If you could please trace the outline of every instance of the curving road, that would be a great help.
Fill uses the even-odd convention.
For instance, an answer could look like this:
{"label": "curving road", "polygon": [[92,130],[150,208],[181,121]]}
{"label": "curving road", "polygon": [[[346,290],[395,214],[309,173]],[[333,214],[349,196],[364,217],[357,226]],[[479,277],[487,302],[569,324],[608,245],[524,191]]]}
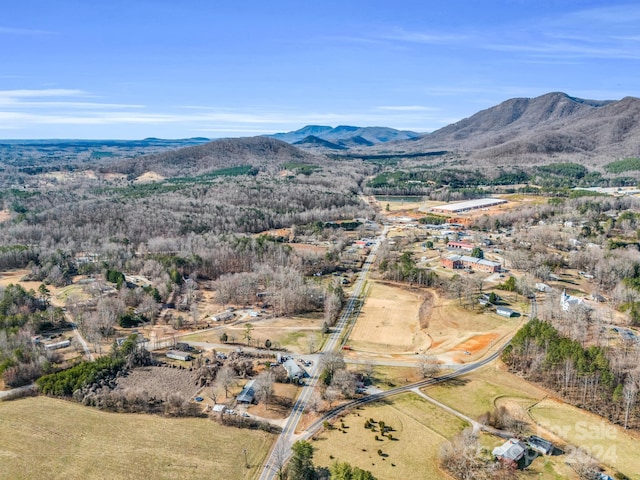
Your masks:
{"label": "curving road", "polygon": [[309,426],[301,436],[301,438],[306,439],[310,437],[323,426],[324,421],[332,419],[344,411],[357,406],[387,398],[396,395],[409,392],[416,389],[432,385],[453,379],[457,377],[471,372],[497,359],[509,342],[507,342],[499,349],[491,355],[483,360],[465,365],[456,371],[451,373],[432,378],[427,379],[411,384],[370,395],[342,404],[330,410],[322,417]]}

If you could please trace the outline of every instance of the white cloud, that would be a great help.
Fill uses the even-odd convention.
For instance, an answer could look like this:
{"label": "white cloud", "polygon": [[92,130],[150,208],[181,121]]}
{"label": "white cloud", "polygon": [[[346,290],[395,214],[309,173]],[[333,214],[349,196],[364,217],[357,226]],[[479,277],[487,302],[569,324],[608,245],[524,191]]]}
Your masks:
{"label": "white cloud", "polygon": [[404,106],[380,106],[376,107],[378,110],[391,111],[412,112],[427,111],[437,111],[438,109],[431,107],[424,106],[418,105],[408,105]]}
{"label": "white cloud", "polygon": [[18,89],[14,90],[0,90],[0,99],[13,99],[15,100],[25,98],[38,98],[61,97],[69,97],[88,96],[86,91],[74,89]]}
{"label": "white cloud", "polygon": [[20,28],[0,26],[0,34],[21,35],[48,35],[55,34],[55,32],[45,30]]}
{"label": "white cloud", "polygon": [[410,31],[399,28],[396,28],[375,37],[381,39],[405,42],[410,43],[433,44],[444,44],[462,42],[470,39],[472,35],[464,34],[458,34],[431,32],[422,32]]}

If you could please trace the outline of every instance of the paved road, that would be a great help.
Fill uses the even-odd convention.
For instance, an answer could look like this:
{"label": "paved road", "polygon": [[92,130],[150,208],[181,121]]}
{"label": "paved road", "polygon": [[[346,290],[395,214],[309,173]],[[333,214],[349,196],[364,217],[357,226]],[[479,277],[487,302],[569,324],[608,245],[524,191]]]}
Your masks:
{"label": "paved road", "polygon": [[[310,378],[306,386],[304,386],[293,407],[290,415],[279,437],[267,458],[260,480],[270,480],[276,477],[278,470],[277,464],[282,462],[283,453],[288,458],[291,453],[291,446],[300,436],[295,434],[296,428],[305,410],[307,404],[316,387],[320,373],[320,362],[315,362],[309,372]],[[359,302],[366,280],[368,272],[372,265],[380,244],[387,233],[389,227],[385,226],[380,236],[374,244],[362,268],[350,297],[338,321],[323,348],[322,353],[332,352],[338,346],[344,329],[347,325]]]}
{"label": "paved road", "polygon": [[66,314],[67,320],[71,325],[75,335],[79,342],[82,346],[85,353],[89,361],[93,361],[94,357],[89,348],[85,340],[78,329],[76,324],[70,316],[70,315]]}
{"label": "paved road", "polygon": [[35,384],[32,384],[24,386],[15,388],[10,390],[0,391],[0,400],[4,399],[3,398],[11,396],[19,393],[25,391],[35,388]]}
{"label": "paved road", "polygon": [[351,401],[333,408],[322,417],[309,426],[301,436],[301,438],[306,439],[310,437],[323,426],[324,421],[332,419],[345,410],[400,394],[405,393],[427,386],[432,385],[453,379],[457,377],[471,372],[493,361],[498,358],[508,343],[507,343],[490,356],[482,360],[462,366],[460,369],[454,372],[428,379],[423,380],[418,382],[371,395],[357,399]]}

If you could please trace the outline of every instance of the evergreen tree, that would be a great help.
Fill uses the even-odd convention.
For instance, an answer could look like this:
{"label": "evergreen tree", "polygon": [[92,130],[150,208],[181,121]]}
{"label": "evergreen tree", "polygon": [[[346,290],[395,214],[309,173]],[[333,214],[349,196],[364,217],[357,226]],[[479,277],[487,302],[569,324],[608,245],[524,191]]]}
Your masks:
{"label": "evergreen tree", "polygon": [[288,467],[288,474],[287,478],[290,480],[315,480],[316,477],[313,462],[313,454],[314,448],[309,442],[302,440],[294,443],[292,447],[293,454]]}

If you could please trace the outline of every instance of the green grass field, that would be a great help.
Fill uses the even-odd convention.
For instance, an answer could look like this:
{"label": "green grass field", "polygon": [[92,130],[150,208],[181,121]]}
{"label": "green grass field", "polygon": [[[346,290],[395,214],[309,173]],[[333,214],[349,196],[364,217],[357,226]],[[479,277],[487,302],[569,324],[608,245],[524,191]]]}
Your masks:
{"label": "green grass field", "polygon": [[[335,428],[321,433],[313,443],[316,450],[314,460],[315,465],[328,466],[335,461],[348,462],[355,466],[371,471],[378,480],[391,480],[408,478],[449,479],[438,467],[438,457],[441,445],[466,427],[466,423],[413,394],[405,394],[390,401],[367,406],[346,415],[343,420],[347,428],[342,432]],[[374,432],[363,427],[367,418],[372,418],[376,421],[383,421],[394,429],[392,433],[394,441],[380,435],[380,431]],[[340,427],[341,423],[338,419],[333,427]],[[382,450],[385,457],[378,455],[378,449]],[[375,434],[382,440],[375,441]]]}
{"label": "green grass field", "polygon": [[[640,457],[637,452],[640,444],[640,433],[627,431],[610,423],[598,416],[572,406],[553,400],[545,399],[530,410],[531,417],[542,426],[571,444],[585,449],[593,456],[606,465],[615,468],[634,480],[640,479]],[[573,454],[569,450],[568,455]]]}
{"label": "green grass field", "polygon": [[[246,479],[255,477],[275,437],[264,432],[224,427],[210,420],[201,418],[172,419],[149,415],[108,413],[70,402],[43,397],[34,397],[8,402],[0,402],[0,478],[13,480],[43,478],[92,479]],[[246,447],[250,468],[246,468],[243,451]]]}
{"label": "green grass field", "polygon": [[473,418],[477,418],[484,413],[493,409],[496,404],[504,397],[526,406],[532,404],[544,397],[546,393],[542,390],[520,378],[503,370],[497,372],[495,367],[491,365],[485,367],[474,373],[431,387],[424,388],[424,392],[433,398]]}

